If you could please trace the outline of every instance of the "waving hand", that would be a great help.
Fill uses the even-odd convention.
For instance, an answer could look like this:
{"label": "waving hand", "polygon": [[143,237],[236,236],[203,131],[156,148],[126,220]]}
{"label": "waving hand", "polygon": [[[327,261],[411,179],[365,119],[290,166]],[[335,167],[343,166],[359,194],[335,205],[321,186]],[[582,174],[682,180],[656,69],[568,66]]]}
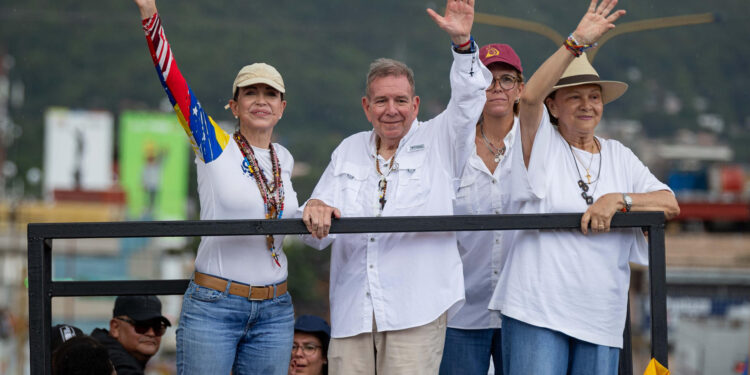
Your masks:
{"label": "waving hand", "polygon": [[474,0],[447,0],[445,16],[441,16],[431,9],[426,9],[429,15],[441,29],[445,30],[450,36],[454,44],[460,45],[465,43],[470,39],[474,16]]}
{"label": "waving hand", "polygon": [[145,19],[150,17],[157,12],[155,0],[134,0],[134,1],[138,7],[141,14],[141,19]]}
{"label": "waving hand", "polygon": [[614,22],[627,12],[624,10],[619,10],[612,12],[613,8],[617,5],[618,0],[604,0],[597,6],[598,0],[592,0],[588,9],[576,28],[574,32],[574,36],[579,43],[586,44],[593,44],[604,34],[615,27]]}

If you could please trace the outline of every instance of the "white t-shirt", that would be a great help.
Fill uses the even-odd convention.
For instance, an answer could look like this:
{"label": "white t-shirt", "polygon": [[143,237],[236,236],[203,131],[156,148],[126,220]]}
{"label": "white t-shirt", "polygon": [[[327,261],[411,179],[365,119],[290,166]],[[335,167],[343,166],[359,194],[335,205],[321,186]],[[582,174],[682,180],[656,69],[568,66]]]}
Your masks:
{"label": "white t-shirt", "polygon": [[[161,82],[196,155],[198,190],[201,207],[200,219],[206,220],[265,219],[264,205],[255,180],[243,165],[245,159],[231,135],[221,129],[211,117],[206,114],[195,94],[189,87],[179,69],[166,37],[158,13],[142,22],[153,61]],[[274,238],[281,266],[276,265],[267,247],[265,236],[236,236],[202,237],[195,263],[196,271],[257,286],[273,284],[283,281],[287,276],[287,262],[281,247],[283,236],[277,234]],[[295,217],[299,205],[290,179],[294,161],[289,151],[280,145],[272,144],[279,158],[285,195],[283,218]],[[272,167],[270,160],[270,151],[254,148],[254,152],[262,169],[271,182]]]}
{"label": "white t-shirt", "polygon": [[[264,205],[254,177],[248,174],[243,166],[245,160],[235,141],[231,138],[222,153],[208,164],[196,157],[198,188],[201,207],[200,218],[205,220],[265,219]],[[275,235],[274,240],[281,267],[276,266],[267,247],[265,236],[206,236],[202,237],[195,263],[196,271],[225,278],[256,286],[275,284],[287,279],[287,260],[282,248],[283,235]],[[273,146],[277,153],[282,173],[282,181],[285,194],[283,218],[294,218],[298,209],[298,201],[290,179],[294,160],[288,150],[275,142]],[[273,181],[270,150],[253,147],[254,152],[260,166],[269,182]]]}
{"label": "white t-shirt", "polygon": [[[529,324],[554,330],[587,342],[613,347],[622,347],[622,337],[626,316],[626,308],[630,274],[629,261],[646,264],[648,259],[646,239],[639,228],[613,229],[610,233],[584,235],[578,230],[537,230],[515,231],[512,247],[489,307],[496,310],[501,310],[502,314]],[[588,207],[581,195],[582,190],[578,185],[579,173],[586,182],[586,168],[591,162],[592,183],[588,192],[595,200],[605,194],[615,192],[643,193],[661,190],[669,190],[668,186],[658,181],[630,150],[617,141],[598,138],[602,151],[595,155],[573,148],[585,165],[575,160],[567,143],[552,124],[545,109],[534,143],[528,169],[523,164],[522,147],[515,147],[512,174],[514,181],[511,196],[513,211],[524,214],[584,212]]]}

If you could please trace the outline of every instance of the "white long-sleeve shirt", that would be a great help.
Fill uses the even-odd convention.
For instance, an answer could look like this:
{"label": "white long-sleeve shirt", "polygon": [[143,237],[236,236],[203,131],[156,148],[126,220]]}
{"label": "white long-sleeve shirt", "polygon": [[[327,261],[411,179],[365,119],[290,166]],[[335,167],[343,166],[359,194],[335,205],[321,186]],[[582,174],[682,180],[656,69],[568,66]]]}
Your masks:
{"label": "white long-sleeve shirt", "polygon": [[[332,337],[348,337],[372,331],[374,315],[379,331],[400,330],[427,324],[464,299],[462,267],[454,233],[432,233],[366,233],[329,236],[321,241],[304,235],[305,243],[321,249],[333,243],[331,256],[330,291]],[[454,62],[450,71],[451,99],[446,110],[435,118],[426,122],[415,121],[395,152],[395,168],[387,177],[387,200],[381,216],[452,215],[452,204],[459,174],[470,154],[474,127],[485,103],[485,90],[491,82],[491,74],[480,62],[477,54],[458,54],[454,52]],[[373,130],[350,136],[338,146],[311,197],[340,209],[343,217],[373,217],[379,214],[379,178],[374,165],[377,157],[383,171],[388,169],[387,162],[377,155]]]}
{"label": "white long-sleeve shirt", "polygon": [[[230,134],[221,129],[204,110],[179,69],[169,43],[166,38],[159,15],[155,14],[142,21],[150,52],[160,80],[196,155],[198,190],[201,210],[200,215],[201,220],[266,219],[265,208],[261,195],[254,178],[248,170],[247,161]],[[265,236],[202,236],[195,263],[196,271],[256,286],[275,284],[287,279],[287,260],[282,248],[283,235],[275,235],[274,240],[279,258],[280,267],[276,265],[268,249]],[[290,152],[280,144],[273,144],[281,169],[281,176],[285,198],[282,218],[294,217],[298,207],[297,196],[292,186],[291,177],[294,161]],[[273,181],[270,149],[253,148],[258,162],[269,181]]]}
{"label": "white long-sleeve shirt", "polygon": [[[497,231],[477,231],[457,232],[458,246],[463,266],[466,299],[464,304],[460,309],[448,322],[448,327],[462,329],[478,329],[501,328],[500,314],[487,308],[499,279],[501,271],[508,253],[512,235],[511,231]],[[454,215],[488,215],[509,213],[511,181],[511,169],[514,147],[520,146],[520,140],[518,136],[518,118],[514,118],[513,126],[503,140],[507,151],[493,172],[490,172],[476,151],[476,144],[472,145],[472,153],[463,170],[454,206]]]}

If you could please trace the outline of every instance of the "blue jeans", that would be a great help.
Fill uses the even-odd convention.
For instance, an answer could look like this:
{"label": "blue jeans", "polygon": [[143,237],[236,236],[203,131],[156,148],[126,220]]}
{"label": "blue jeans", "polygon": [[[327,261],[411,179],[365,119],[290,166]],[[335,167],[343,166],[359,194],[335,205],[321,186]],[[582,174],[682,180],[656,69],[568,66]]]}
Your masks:
{"label": "blue jeans", "polygon": [[477,375],[488,375],[490,356],[492,358],[496,375],[502,375],[501,334],[501,329],[480,329],[472,330],[450,328],[447,328],[444,350],[439,372],[442,375],[458,374]]}
{"label": "blue jeans", "polygon": [[285,375],[288,371],[294,332],[294,315],[291,297],[288,293],[269,300],[255,301],[228,293],[229,286],[222,292],[196,285],[192,280],[184,296],[177,334],[177,366],[178,374],[230,374],[274,374]]}
{"label": "blue jeans", "polygon": [[502,320],[502,350],[504,370],[505,375],[529,374],[542,375],[614,375],[618,374],[619,348],[593,344],[576,339],[557,331],[531,325],[503,315]]}

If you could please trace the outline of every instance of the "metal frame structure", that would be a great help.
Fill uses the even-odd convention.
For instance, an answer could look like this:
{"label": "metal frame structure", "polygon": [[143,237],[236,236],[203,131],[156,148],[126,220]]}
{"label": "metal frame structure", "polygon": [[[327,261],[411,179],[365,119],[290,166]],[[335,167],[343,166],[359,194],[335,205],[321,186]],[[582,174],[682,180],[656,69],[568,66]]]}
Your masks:
{"label": "metal frame structure", "polygon": [[[179,221],[126,222],[108,223],[60,223],[28,224],[29,331],[30,359],[31,375],[51,374],[51,303],[53,297],[136,295],[170,295],[183,294],[190,280],[82,281],[51,281],[53,239],[96,238],[211,236],[285,234],[304,234],[309,233],[300,219],[277,220]],[[436,216],[428,217],[348,218],[334,220],[330,233],[431,232],[501,230],[575,229],[580,227],[581,214],[573,214]],[[664,214],[660,212],[616,213],[611,222],[611,228],[641,228],[648,232],[652,356],[667,367],[666,269],[665,259]],[[629,309],[624,332],[624,345],[621,355],[619,374],[632,375],[632,358]]]}

